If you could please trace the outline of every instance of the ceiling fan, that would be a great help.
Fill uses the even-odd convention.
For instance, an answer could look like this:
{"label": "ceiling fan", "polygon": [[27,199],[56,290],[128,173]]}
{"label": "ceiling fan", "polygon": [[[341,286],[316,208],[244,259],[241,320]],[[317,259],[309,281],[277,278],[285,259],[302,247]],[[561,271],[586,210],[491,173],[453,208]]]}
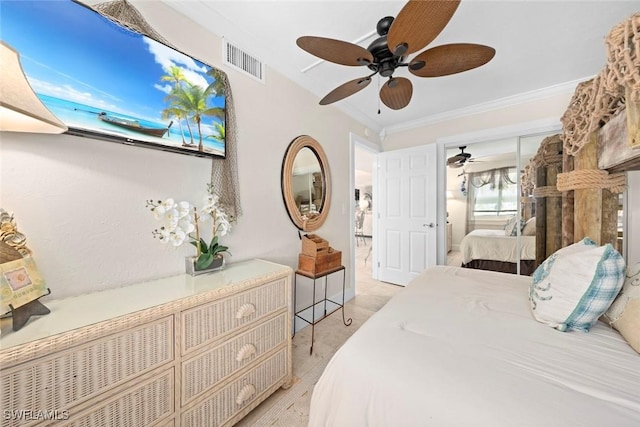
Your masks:
{"label": "ceiling fan", "polygon": [[466,148],[466,146],[462,146],[458,148],[462,151],[461,152],[447,159],[447,166],[454,168],[458,168],[464,166],[465,163],[474,161],[471,154],[464,151]]}
{"label": "ceiling fan", "polygon": [[297,39],[297,45],[304,50],[322,59],[338,64],[352,66],[366,66],[373,72],[369,75],[352,80],[337,87],[320,101],[320,105],[327,105],[345,98],[358,92],[368,86],[375,74],[390,79],[382,85],[380,92],[380,98],[387,107],[396,110],[406,107],[410,102],[413,91],[413,86],[410,80],[404,77],[393,77],[395,69],[406,66],[411,74],[420,77],[439,77],[467,71],[485,64],[491,60],[495,54],[495,49],[480,44],[460,43],[441,45],[425,50],[409,61],[408,55],[420,51],[435,39],[451,19],[461,0],[432,1],[410,0],[401,10],[395,19],[389,16],[381,19],[376,28],[379,37],[366,48],[349,42],[322,37],[304,36]]}

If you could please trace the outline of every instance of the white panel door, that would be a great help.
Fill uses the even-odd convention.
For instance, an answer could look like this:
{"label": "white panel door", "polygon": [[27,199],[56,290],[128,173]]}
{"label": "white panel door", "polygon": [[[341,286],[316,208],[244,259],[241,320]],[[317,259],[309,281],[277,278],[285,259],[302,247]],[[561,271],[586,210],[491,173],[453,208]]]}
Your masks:
{"label": "white panel door", "polygon": [[378,280],[392,283],[404,286],[426,268],[436,264],[437,233],[436,228],[436,159],[436,143],[420,147],[386,152],[378,154],[377,180],[378,194],[377,200],[378,220]]}

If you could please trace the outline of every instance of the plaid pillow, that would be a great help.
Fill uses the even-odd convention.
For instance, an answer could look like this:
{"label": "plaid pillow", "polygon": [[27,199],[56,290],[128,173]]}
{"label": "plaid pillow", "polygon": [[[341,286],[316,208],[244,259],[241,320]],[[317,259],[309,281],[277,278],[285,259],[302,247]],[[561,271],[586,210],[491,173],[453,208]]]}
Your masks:
{"label": "plaid pillow", "polygon": [[529,298],[534,317],[539,321],[562,331],[576,330],[587,331],[609,307],[618,294],[623,284],[626,266],[622,256],[609,244],[598,246],[591,240],[586,238],[581,241],[557,251],[541,264],[534,273],[529,293]]}

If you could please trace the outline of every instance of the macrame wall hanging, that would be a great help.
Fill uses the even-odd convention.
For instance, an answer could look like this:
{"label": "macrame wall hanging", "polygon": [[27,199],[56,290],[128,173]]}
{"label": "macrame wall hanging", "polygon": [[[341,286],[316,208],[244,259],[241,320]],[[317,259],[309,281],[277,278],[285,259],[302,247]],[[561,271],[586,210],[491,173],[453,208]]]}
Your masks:
{"label": "macrame wall hanging", "polygon": [[[237,164],[237,127],[232,93],[227,74],[217,68],[216,76],[221,82],[224,89],[226,108],[225,135],[226,153],[226,159],[212,158],[211,182],[212,190],[219,195],[222,202],[225,206],[226,212],[235,219],[239,218],[242,214],[240,199]],[[97,4],[91,7],[102,15],[118,24],[154,39],[170,47],[174,47],[148,24],[137,9],[125,0],[117,0]]]}

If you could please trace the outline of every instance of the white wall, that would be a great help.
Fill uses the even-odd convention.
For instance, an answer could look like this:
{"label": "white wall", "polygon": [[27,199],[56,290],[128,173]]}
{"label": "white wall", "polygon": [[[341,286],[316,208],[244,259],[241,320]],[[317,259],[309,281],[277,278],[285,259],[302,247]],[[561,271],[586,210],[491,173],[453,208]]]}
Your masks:
{"label": "white wall", "polygon": [[[184,257],[194,253],[190,245],[174,249],[161,244],[152,238],[151,231],[157,224],[145,206],[145,199],[173,197],[199,204],[205,192],[210,173],[210,160],[67,135],[42,135],[2,133],[0,149],[0,206],[14,213],[20,230],[25,233],[37,264],[56,298],[79,294],[184,272]],[[258,257],[296,267],[300,245],[297,230],[288,217],[281,197],[280,176],[282,160],[288,145],[297,135],[310,134],[323,146],[328,159],[333,187],[330,212],[324,226],[317,231],[346,256],[351,237],[349,204],[353,196],[349,191],[349,132],[365,135],[365,127],[332,107],[319,107],[317,98],[268,67],[266,86],[222,65],[220,53],[221,39],[161,3],[132,1],[148,22],[173,45],[187,54],[226,71],[229,76],[235,101],[238,129],[238,162],[243,215],[223,242],[230,247],[232,262]]]}

